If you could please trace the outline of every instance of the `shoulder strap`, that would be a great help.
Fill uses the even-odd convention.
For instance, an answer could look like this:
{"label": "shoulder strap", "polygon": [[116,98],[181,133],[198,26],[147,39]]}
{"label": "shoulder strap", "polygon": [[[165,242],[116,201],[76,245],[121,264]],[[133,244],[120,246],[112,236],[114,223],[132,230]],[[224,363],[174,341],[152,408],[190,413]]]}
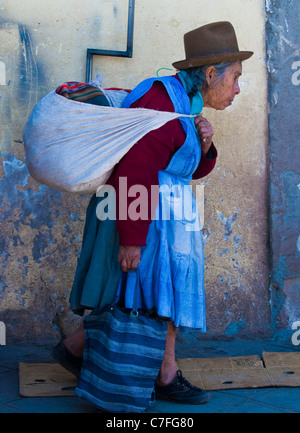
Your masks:
{"label": "shoulder strap", "polygon": [[155,81],[159,81],[163,83],[173,104],[176,113],[185,114],[190,114],[190,102],[188,97],[183,87],[179,81],[175,77],[171,76],[170,77],[150,78],[143,81],[127,96],[123,104],[123,108],[129,108],[131,105],[133,103],[144,95],[151,88]]}

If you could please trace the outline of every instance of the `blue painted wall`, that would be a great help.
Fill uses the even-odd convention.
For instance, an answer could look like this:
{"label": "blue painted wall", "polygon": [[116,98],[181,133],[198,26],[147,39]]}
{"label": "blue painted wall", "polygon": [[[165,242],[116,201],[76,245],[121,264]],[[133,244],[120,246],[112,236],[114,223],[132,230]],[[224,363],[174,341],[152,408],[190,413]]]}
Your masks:
{"label": "blue painted wall", "polygon": [[270,0],[266,2],[267,16],[266,33],[267,41],[267,62],[269,78],[269,104],[270,108],[269,121],[270,182],[270,219],[272,270],[271,292],[272,328],[276,335],[283,337],[290,331],[293,323],[300,320],[300,32],[299,28],[300,18],[300,0]]}

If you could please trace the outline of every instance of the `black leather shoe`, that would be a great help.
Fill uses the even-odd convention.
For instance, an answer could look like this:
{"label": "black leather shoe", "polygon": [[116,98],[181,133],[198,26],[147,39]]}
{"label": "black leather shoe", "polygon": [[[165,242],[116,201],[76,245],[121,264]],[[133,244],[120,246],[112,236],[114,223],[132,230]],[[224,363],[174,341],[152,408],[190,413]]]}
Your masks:
{"label": "black leather shoe", "polygon": [[67,350],[62,341],[59,344],[53,348],[51,352],[52,357],[62,366],[72,373],[78,378],[80,377],[80,372],[82,364],[82,359],[81,357],[77,357],[73,355]]}
{"label": "black leather shoe", "polygon": [[181,370],[178,370],[175,378],[170,384],[165,386],[155,385],[156,398],[159,400],[166,400],[175,402],[183,404],[202,404],[207,403],[210,399],[210,394],[203,390],[190,384],[182,375]]}

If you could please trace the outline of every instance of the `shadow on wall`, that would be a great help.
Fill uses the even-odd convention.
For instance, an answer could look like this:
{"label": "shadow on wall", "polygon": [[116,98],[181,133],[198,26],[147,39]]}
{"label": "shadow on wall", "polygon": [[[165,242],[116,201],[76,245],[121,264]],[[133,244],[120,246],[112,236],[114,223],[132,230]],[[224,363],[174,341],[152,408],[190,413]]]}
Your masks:
{"label": "shadow on wall", "polygon": [[34,53],[34,44],[30,30],[21,24],[8,20],[0,16],[0,110],[1,114],[0,123],[0,134],[1,154],[13,152],[20,154],[23,152],[22,140],[22,136],[25,123],[33,107],[39,99],[43,96],[42,89],[46,82],[43,67],[36,59]]}

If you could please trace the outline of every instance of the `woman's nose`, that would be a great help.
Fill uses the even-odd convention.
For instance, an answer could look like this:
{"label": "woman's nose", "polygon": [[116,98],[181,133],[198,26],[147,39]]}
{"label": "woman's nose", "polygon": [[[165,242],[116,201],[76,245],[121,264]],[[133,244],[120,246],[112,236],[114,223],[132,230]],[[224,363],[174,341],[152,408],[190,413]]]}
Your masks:
{"label": "woman's nose", "polygon": [[240,88],[239,83],[236,83],[234,89],[235,96],[236,94],[237,96],[240,92]]}

